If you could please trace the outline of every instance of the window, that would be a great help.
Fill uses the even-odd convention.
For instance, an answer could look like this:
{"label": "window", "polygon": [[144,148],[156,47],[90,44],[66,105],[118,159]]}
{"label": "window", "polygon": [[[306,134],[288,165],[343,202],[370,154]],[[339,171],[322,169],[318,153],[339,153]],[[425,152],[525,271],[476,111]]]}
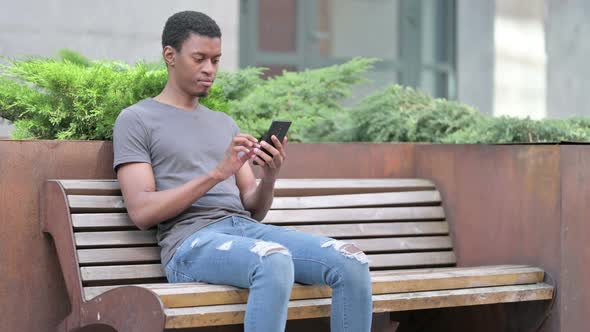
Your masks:
{"label": "window", "polygon": [[269,75],[279,74],[283,69],[296,70],[321,67],[345,62],[356,56],[376,57],[382,59],[368,76],[379,87],[394,83],[417,87],[437,97],[455,98],[455,0],[246,0],[241,1],[240,66],[263,66],[269,68]]}

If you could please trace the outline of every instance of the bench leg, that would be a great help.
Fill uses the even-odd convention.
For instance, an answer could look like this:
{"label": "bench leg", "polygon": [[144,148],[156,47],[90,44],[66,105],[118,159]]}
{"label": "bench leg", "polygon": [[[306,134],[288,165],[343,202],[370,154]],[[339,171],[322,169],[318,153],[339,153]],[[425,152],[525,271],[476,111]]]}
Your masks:
{"label": "bench leg", "polygon": [[371,332],[395,332],[398,328],[400,323],[396,321],[390,320],[390,313],[375,313],[373,316]]}
{"label": "bench leg", "polygon": [[132,286],[127,286],[114,289],[104,293],[89,301],[81,304],[78,308],[62,321],[58,327],[58,331],[62,332],[81,332],[87,330],[87,328],[97,324],[110,326],[119,332],[160,332],[164,330],[165,324],[165,319],[163,311],[163,306],[159,298],[152,292],[144,288]]}

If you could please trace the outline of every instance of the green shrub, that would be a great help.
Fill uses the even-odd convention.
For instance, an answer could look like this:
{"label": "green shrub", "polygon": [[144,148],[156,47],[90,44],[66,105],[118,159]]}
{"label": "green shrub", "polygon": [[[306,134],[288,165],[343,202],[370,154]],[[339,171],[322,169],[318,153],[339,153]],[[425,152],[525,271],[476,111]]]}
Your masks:
{"label": "green shrub", "polygon": [[[14,122],[15,130],[12,134],[15,139],[61,139],[106,140],[111,139],[114,122],[121,110],[141,100],[158,94],[165,86],[167,75],[165,67],[161,64],[139,63],[133,66],[114,61],[91,61],[76,53],[69,51],[61,51],[61,59],[35,58],[11,62],[9,66],[3,67],[0,85],[0,116]],[[203,103],[222,111],[227,111],[227,103],[220,87],[215,87],[211,93],[211,98]]]}
{"label": "green shrub", "polygon": [[[328,141],[471,143],[496,143],[576,141],[590,141],[590,119],[548,120],[538,121],[505,117],[496,118],[483,116],[473,108],[459,102],[432,98],[426,94],[411,88],[395,85],[386,87],[362,99],[355,105],[347,106],[353,88],[364,80],[365,74],[377,60],[357,58],[344,64],[299,72],[287,72],[267,80],[261,79],[264,68],[247,68],[232,72],[220,72],[208,97],[200,101],[208,107],[227,113],[235,119],[243,132],[261,136],[273,119],[284,119],[293,121],[289,136],[291,141],[315,142]],[[118,61],[92,61],[73,51],[62,50],[58,59],[36,58],[14,61],[0,69],[0,116],[14,122],[16,129],[13,133],[13,139],[74,139],[111,140],[114,122],[121,110],[143,99],[157,95],[165,85],[168,74],[163,63],[139,63],[132,66]]]}
{"label": "green shrub", "polygon": [[488,117],[484,118],[475,126],[467,127],[454,133],[442,141],[446,143],[538,143],[569,141],[590,141],[590,121],[586,119],[548,120],[542,120],[538,121],[527,118],[522,119],[503,116],[498,118]]}
{"label": "green shrub", "polygon": [[[70,50],[60,51],[60,59],[37,58],[15,61],[3,68],[0,84],[0,115],[14,122],[16,129],[13,133],[13,139],[73,139],[94,140],[111,139],[114,122],[121,110],[141,100],[158,94],[165,86],[167,75],[165,67],[161,64],[139,63],[133,66],[114,61],[92,61]],[[272,119],[291,119],[294,124],[290,132],[291,140],[303,140],[307,131],[314,128],[324,117],[341,110],[341,101],[349,95],[353,85],[362,80],[362,76],[375,60],[368,59],[356,59],[346,64],[297,73],[287,72],[280,76],[267,80],[261,78],[264,68],[247,68],[233,73],[221,72],[208,97],[200,101],[207,107],[230,114],[237,122],[243,131],[259,136],[267,129]]]}
{"label": "green shrub", "polygon": [[[237,77],[247,76],[246,83],[237,89],[241,91],[236,99],[229,95],[230,102],[229,113],[238,123],[243,131],[260,136],[266,131],[272,119],[291,120],[293,123],[289,132],[289,138],[293,141],[314,141],[317,137],[313,135],[322,127],[323,123],[337,114],[346,111],[342,104],[344,99],[350,96],[353,86],[363,81],[363,76],[376,60],[357,58],[343,64],[317,69],[298,72],[283,72],[283,74],[267,80],[261,80],[255,75],[261,73],[254,71],[243,73],[238,72]],[[225,90],[224,84],[228,79],[220,81]]]}
{"label": "green shrub", "polygon": [[457,102],[431,98],[424,93],[413,89],[396,85],[385,88],[364,99],[359,105],[351,110],[354,127],[348,131],[353,134],[346,135],[354,141],[387,142],[441,142],[450,135],[466,127],[475,126],[482,117],[479,112],[463,104]]}

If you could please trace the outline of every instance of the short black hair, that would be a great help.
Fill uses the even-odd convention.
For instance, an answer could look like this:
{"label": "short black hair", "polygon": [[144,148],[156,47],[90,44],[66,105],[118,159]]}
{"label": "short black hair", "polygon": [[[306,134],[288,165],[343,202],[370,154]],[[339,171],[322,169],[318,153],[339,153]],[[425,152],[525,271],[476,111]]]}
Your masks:
{"label": "short black hair", "polygon": [[181,50],[182,43],[189,38],[191,32],[203,36],[213,38],[221,38],[221,33],[220,28],[214,20],[205,14],[197,11],[181,11],[169,17],[164,27],[162,35],[162,47],[170,46],[179,51]]}

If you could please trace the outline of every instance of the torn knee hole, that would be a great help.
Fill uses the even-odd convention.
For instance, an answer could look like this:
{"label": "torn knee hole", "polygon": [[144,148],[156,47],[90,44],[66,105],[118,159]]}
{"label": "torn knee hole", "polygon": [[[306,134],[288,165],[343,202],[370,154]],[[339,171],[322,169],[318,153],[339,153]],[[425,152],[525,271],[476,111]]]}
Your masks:
{"label": "torn knee hole", "polygon": [[287,248],[277,243],[271,242],[262,241],[258,241],[250,251],[254,253],[260,256],[260,257],[267,256],[274,253],[280,253],[289,256],[291,255]]}
{"label": "torn knee hole", "polygon": [[355,254],[362,251],[355,245],[353,244],[347,244],[343,246],[342,249],[343,250],[351,254]]}
{"label": "torn knee hole", "polygon": [[354,244],[342,241],[336,240],[330,240],[321,245],[321,246],[325,248],[332,247],[336,250],[344,255],[344,256],[355,259],[362,263],[368,263],[369,259],[368,258],[363,251]]}

